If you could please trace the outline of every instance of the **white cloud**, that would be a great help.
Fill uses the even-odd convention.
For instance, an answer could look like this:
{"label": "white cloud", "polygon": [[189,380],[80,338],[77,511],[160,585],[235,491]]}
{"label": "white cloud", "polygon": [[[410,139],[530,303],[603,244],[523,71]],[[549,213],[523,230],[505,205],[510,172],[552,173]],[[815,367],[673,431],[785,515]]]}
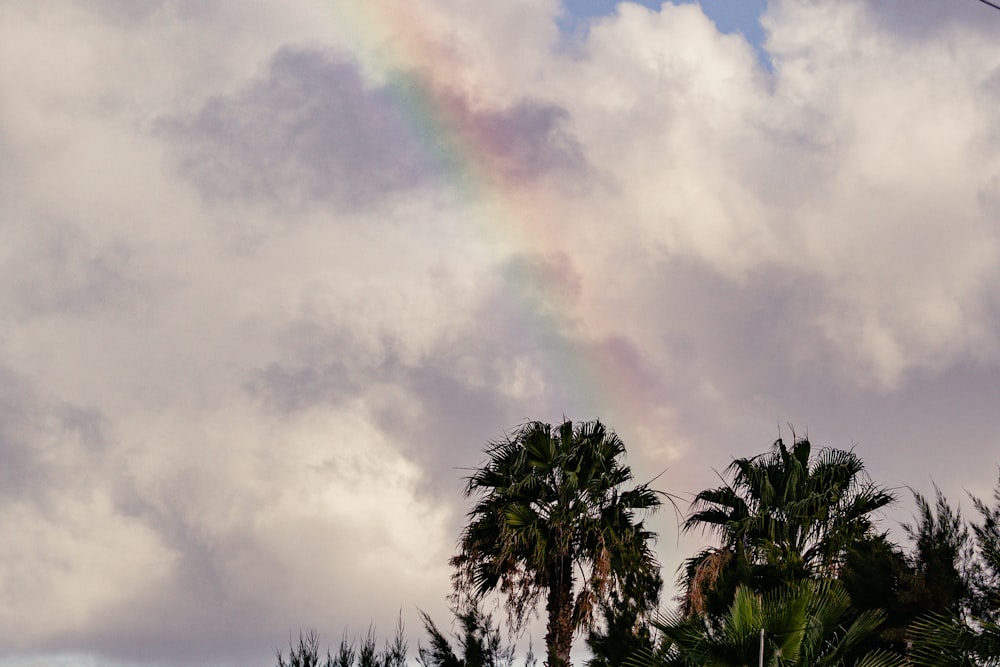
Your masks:
{"label": "white cloud", "polygon": [[658,13],[627,4],[592,28],[582,56],[555,69],[554,101],[567,109],[587,158],[613,180],[616,197],[600,190],[601,214],[626,229],[632,254],[658,253],[671,258],[694,258],[733,280],[733,290],[744,289],[751,274],[765,267],[788,269],[820,281],[822,292],[809,316],[839,350],[851,376],[885,387],[895,386],[907,371],[929,365],[938,368],[959,358],[996,354],[994,323],[983,317],[984,288],[996,277],[997,261],[992,212],[982,206],[981,193],[988,190],[999,166],[989,146],[996,108],[983,95],[998,64],[983,39],[961,42],[954,32],[934,44],[916,43],[879,25],[866,4],[775,3],[767,17],[768,46],[776,71],[766,73],[740,35],[720,35],[695,5],[665,7]]}

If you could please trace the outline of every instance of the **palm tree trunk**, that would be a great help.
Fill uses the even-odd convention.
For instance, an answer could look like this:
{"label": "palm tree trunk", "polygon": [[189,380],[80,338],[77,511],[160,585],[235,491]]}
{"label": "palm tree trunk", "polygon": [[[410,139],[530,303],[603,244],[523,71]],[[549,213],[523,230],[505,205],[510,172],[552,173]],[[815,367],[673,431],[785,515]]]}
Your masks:
{"label": "palm tree trunk", "polygon": [[570,655],[573,633],[573,582],[572,561],[564,557],[550,572],[550,583],[546,607],[548,616],[546,638],[547,654],[546,667],[570,667]]}

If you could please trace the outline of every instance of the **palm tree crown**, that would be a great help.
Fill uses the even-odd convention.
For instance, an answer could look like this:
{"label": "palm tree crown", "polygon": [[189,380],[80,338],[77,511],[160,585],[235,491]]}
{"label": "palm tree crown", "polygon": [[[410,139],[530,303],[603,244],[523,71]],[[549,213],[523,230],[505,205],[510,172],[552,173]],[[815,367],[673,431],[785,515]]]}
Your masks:
{"label": "palm tree crown", "polygon": [[555,427],[539,422],[529,422],[504,439],[488,446],[486,463],[469,477],[465,493],[478,498],[459,541],[460,552],[451,561],[456,569],[455,582],[457,594],[476,599],[498,589],[505,597],[509,618],[520,626],[544,595],[547,602],[547,666],[568,665],[573,632],[592,622],[595,605],[613,589],[627,594],[657,572],[659,566],[649,545],[656,535],[646,529],[636,513],[653,511],[661,505],[657,494],[646,485],[627,486],[632,479],[631,469],[621,462],[626,450],[622,440],[598,421],[575,424],[569,421]]}
{"label": "palm tree crown", "polygon": [[686,578],[688,611],[701,611],[707,590],[729,577],[729,593],[718,601],[727,606],[738,580],[758,590],[766,590],[784,583],[820,576],[835,576],[840,569],[846,548],[872,533],[871,514],[895,501],[893,494],[868,481],[862,460],[851,451],[824,448],[813,458],[809,439],[797,439],[790,448],[779,438],[767,453],[750,458],[735,459],[727,471],[730,482],[720,487],[703,491],[696,496],[684,529],[706,528],[720,535],[723,543],[720,549],[707,549],[688,562]]}

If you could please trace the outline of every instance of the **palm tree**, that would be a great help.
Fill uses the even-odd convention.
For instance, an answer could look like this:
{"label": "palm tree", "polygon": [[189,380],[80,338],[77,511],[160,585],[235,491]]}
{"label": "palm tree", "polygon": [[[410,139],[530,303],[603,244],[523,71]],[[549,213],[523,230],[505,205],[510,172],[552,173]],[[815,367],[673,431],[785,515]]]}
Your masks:
{"label": "palm tree", "polygon": [[622,440],[598,421],[575,424],[569,421],[555,427],[539,422],[529,422],[507,437],[488,446],[486,463],[469,477],[465,494],[478,498],[460,538],[458,554],[450,561],[456,569],[454,580],[457,597],[477,600],[496,590],[505,596],[508,616],[514,627],[521,627],[544,596],[547,616],[546,646],[548,667],[568,666],[573,635],[577,629],[591,625],[596,606],[613,590],[637,594],[639,585],[657,572],[658,564],[650,545],[656,534],[646,530],[636,514],[655,511],[661,504],[657,493],[644,484],[627,488],[633,473],[621,460],[626,452]]}
{"label": "palm tree", "polygon": [[913,665],[917,667],[993,667],[1000,666],[1000,625],[987,621],[975,622],[975,628],[953,615],[929,614],[917,620],[910,628],[910,636],[912,643],[910,658]]}
{"label": "palm tree", "polygon": [[854,616],[849,597],[840,582],[827,579],[795,582],[761,595],[744,586],[739,587],[729,608],[718,627],[704,616],[694,617],[680,612],[653,622],[663,639],[663,645],[656,654],[649,652],[635,656],[630,662],[634,667],[744,667],[763,665],[774,667],[901,667],[906,663],[902,656],[883,651],[863,652],[863,641],[877,630],[883,619],[881,611],[868,611]]}
{"label": "palm tree", "polygon": [[790,449],[779,437],[769,452],[750,458],[735,459],[727,470],[730,481],[719,488],[704,490],[696,496],[684,530],[700,527],[720,534],[723,546],[707,549],[688,561],[682,578],[686,590],[684,604],[687,613],[718,612],[727,606],[738,585],[747,585],[761,592],[787,583],[813,577],[837,575],[847,548],[872,534],[871,514],[896,500],[892,494],[868,481],[862,460],[852,452],[825,447],[813,458],[809,439],[796,439]]}

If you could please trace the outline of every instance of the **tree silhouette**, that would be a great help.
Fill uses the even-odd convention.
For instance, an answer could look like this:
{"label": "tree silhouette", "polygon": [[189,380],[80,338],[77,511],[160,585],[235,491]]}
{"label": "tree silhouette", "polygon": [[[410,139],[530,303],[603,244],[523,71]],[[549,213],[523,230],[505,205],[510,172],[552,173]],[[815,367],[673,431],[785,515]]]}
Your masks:
{"label": "tree silhouette", "polygon": [[630,468],[621,462],[626,453],[624,443],[598,420],[574,424],[569,421],[555,427],[537,421],[524,424],[507,437],[488,446],[486,463],[469,477],[465,493],[477,498],[459,542],[460,551],[452,560],[456,595],[477,600],[496,590],[504,596],[509,619],[515,628],[522,625],[543,597],[546,604],[546,664],[550,667],[568,666],[574,631],[592,623],[598,603],[614,590],[636,595],[635,585],[657,572],[659,566],[649,544],[655,537],[636,516],[658,509],[661,500],[646,484],[628,487],[633,477]]}
{"label": "tree silhouette", "polygon": [[727,470],[729,481],[722,486],[700,492],[693,502],[693,512],[685,522],[685,529],[704,528],[721,536],[722,546],[706,549],[688,561],[682,574],[686,612],[718,614],[728,607],[737,587],[744,585],[761,592],[803,579],[836,576],[842,568],[847,548],[873,534],[871,514],[893,502],[894,495],[870,482],[861,459],[854,452],[824,447],[814,457],[809,439],[796,439],[790,448],[779,438],[769,452],[750,458],[735,459]]}

